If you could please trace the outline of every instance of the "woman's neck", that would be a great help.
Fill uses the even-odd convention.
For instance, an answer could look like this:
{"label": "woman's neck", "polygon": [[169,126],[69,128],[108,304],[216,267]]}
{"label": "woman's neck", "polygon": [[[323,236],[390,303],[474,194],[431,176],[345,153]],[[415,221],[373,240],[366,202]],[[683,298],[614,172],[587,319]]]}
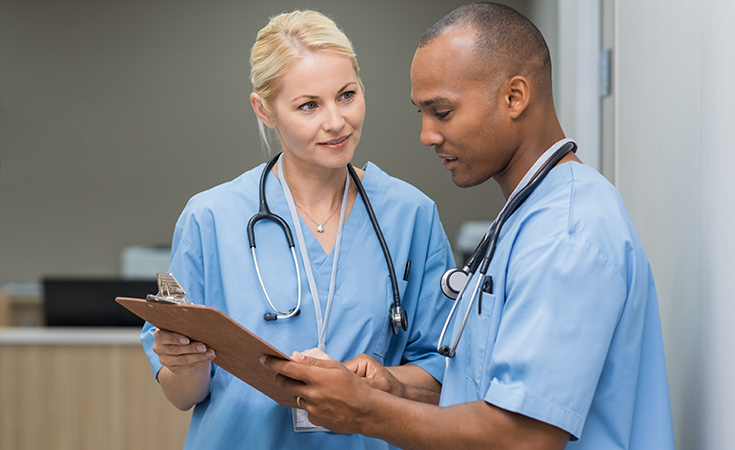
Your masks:
{"label": "woman's neck", "polygon": [[317,220],[321,220],[331,213],[336,206],[340,204],[344,193],[345,180],[348,175],[346,166],[333,169],[315,166],[292,161],[292,158],[282,156],[283,160],[282,165],[283,171],[295,203],[303,210],[307,212]]}

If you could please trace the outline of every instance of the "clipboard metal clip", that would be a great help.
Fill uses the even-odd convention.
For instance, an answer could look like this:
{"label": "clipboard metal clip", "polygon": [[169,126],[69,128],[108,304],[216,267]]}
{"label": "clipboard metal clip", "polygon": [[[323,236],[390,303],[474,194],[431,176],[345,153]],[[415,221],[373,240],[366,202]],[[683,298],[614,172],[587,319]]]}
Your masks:
{"label": "clipboard metal clip", "polygon": [[150,294],[146,295],[146,300],[155,302],[181,304],[190,304],[192,303],[184,290],[176,279],[172,273],[157,273],[157,282],[159,291],[156,295]]}

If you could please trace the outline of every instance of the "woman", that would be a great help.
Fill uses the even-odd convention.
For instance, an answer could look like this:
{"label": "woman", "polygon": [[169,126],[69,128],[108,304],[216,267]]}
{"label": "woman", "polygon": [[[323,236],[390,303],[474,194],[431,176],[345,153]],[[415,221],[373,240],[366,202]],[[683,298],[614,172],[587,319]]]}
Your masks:
{"label": "woman", "polygon": [[[263,133],[263,124],[277,132],[283,152],[266,176],[265,196],[272,212],[282,217],[293,231],[299,274],[281,228],[271,220],[255,224],[258,271],[246,238],[248,220],[259,211],[259,182],[264,165],[190,199],[175,228],[170,269],[193,301],[219,309],[286,354],[318,346],[340,362],[364,352],[390,368],[394,375],[408,385],[439,391],[444,369],[444,359],[435,352],[436,340],[450,303],[439,296],[438,279],[454,262],[434,204],[415,188],[392,178],[370,163],[358,172],[381,227],[397,271],[401,302],[408,315],[407,329],[393,336],[387,316],[394,299],[384,257],[364,203],[346,170],[361,137],[365,106],[358,66],[350,42],[331,20],[314,11],[298,11],[274,17],[259,33],[251,55],[252,104]],[[141,337],[152,367],[166,397],[182,411],[195,406],[185,448],[387,448],[387,443],[357,435],[338,435],[325,430],[312,432],[304,411],[286,409],[210,362],[216,357],[211,349],[180,335],[158,330],[146,324]],[[304,285],[299,315],[287,314],[296,304],[300,278]],[[264,321],[264,313],[291,317]]]}

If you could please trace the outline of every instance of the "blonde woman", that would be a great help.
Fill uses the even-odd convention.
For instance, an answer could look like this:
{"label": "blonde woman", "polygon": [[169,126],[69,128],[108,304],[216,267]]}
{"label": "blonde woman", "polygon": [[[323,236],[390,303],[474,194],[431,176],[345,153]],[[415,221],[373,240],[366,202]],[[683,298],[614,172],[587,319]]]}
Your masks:
{"label": "blonde woman", "polygon": [[[251,54],[252,104],[264,136],[265,127],[276,132],[283,153],[229,182],[192,197],[175,227],[170,268],[194,302],[221,310],[286,354],[317,347],[339,361],[347,361],[364,352],[389,368],[392,374],[410,389],[395,394],[437,402],[445,361],[436,351],[436,340],[450,305],[436,287],[441,275],[455,264],[434,203],[412,186],[393,178],[371,163],[351,174],[348,166],[359,142],[366,108],[352,44],[331,20],[315,11],[297,11],[276,16],[260,31]],[[142,333],[143,344],[165,396],[182,411],[195,406],[185,449],[279,448],[389,448],[385,442],[358,435],[339,435],[310,424],[304,410],[283,407],[213,364],[214,351],[185,337],[145,326]],[[294,235],[293,253],[277,220],[257,220],[251,224],[256,243],[255,252],[248,243],[249,221],[260,212],[260,190],[273,214],[279,215]],[[397,275],[389,277],[389,258]]]}

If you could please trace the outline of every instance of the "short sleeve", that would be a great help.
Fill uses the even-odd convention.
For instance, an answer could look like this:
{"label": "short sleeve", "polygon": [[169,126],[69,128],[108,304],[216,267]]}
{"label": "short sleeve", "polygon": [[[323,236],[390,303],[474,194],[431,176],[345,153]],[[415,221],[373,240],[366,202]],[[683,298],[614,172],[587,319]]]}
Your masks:
{"label": "short sleeve", "polygon": [[437,381],[442,382],[445,369],[444,357],[436,351],[438,338],[445,320],[448,315],[451,303],[441,292],[439,288],[439,281],[444,272],[456,266],[454,260],[450,246],[440,222],[435,208],[429,251],[425,269],[422,275],[420,291],[418,295],[418,302],[417,315],[411,335],[404,354],[411,363],[421,367],[434,377]]}
{"label": "short sleeve", "polygon": [[[201,252],[196,250],[197,246],[200,250],[201,246],[197,225],[192,215],[186,214],[186,209],[176,226],[172,243],[172,254],[169,272],[173,274],[181,284],[190,299],[195,303],[203,303],[203,290],[201,281],[203,277],[203,268]],[[141,341],[156,379],[162,367],[157,355],[152,349],[154,342],[154,333],[156,328],[146,321],[141,331]],[[191,244],[192,239],[196,244]],[[200,280],[198,282],[192,280]]]}
{"label": "short sleeve", "polygon": [[485,395],[486,401],[501,408],[522,414],[558,427],[578,437],[582,431],[626,297],[626,283],[619,271],[597,248],[584,241],[566,236],[537,243],[514,256],[507,273],[503,314],[495,346],[489,364],[490,386]]}

